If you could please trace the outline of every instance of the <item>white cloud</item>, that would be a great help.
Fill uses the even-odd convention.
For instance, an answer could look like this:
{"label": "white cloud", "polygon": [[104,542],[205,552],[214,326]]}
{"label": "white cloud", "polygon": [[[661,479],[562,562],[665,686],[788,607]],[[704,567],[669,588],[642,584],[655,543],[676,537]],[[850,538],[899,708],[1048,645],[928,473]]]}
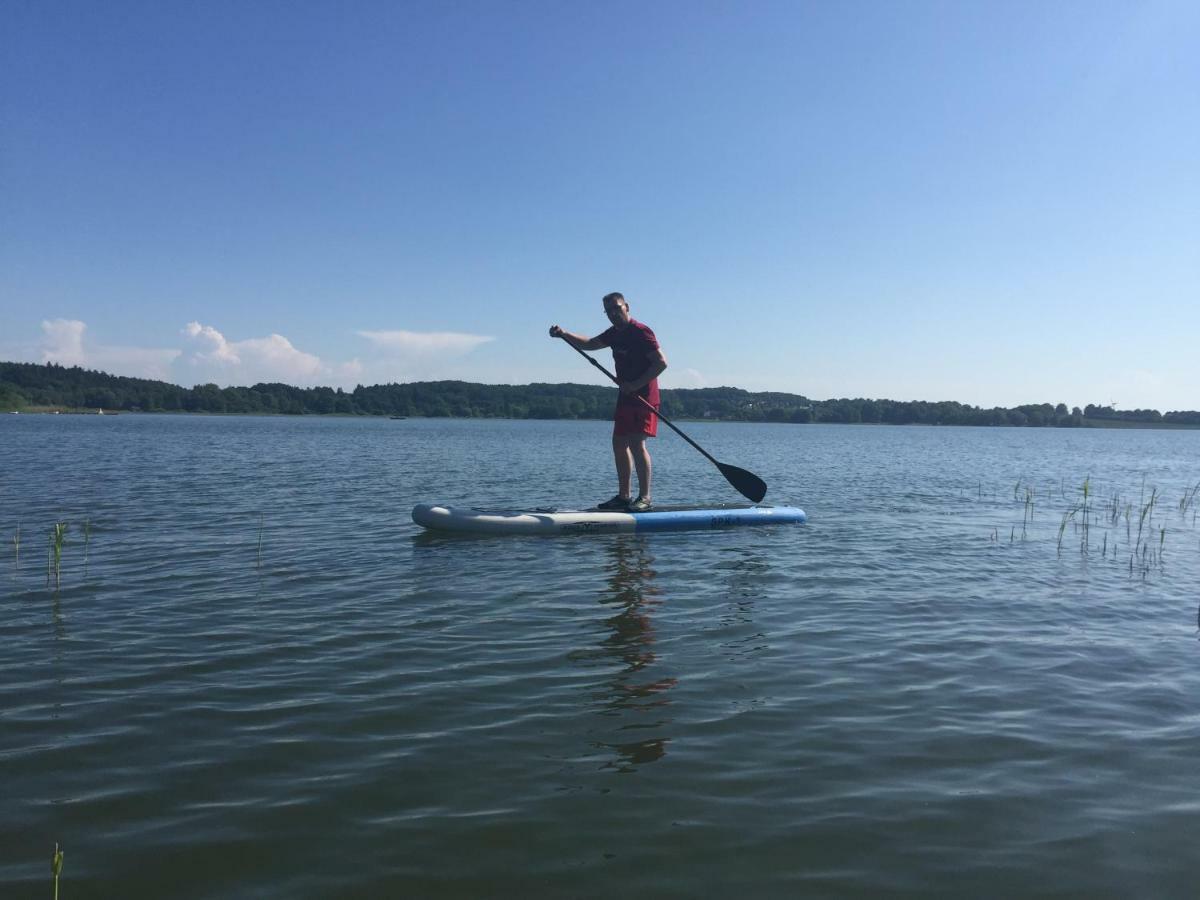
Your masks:
{"label": "white cloud", "polygon": [[470,377],[462,359],[479,347],[496,339],[491,336],[446,331],[430,332],[418,332],[406,330],[360,330],[355,333],[371,344],[364,364],[356,359],[351,365],[357,365],[354,381],[362,383],[383,383],[432,380]]}
{"label": "white cloud", "polygon": [[69,318],[42,321],[43,336],[37,349],[42,361],[96,369],[114,374],[157,379],[188,385],[213,381],[221,386],[248,385],[261,382],[281,382],[300,386],[329,385],[351,389],[356,384],[461,377],[461,358],[494,337],[452,332],[364,331],[356,332],[371,344],[367,354],[344,361],[328,360],[298,348],[288,338],[277,333],[239,340],[230,339],[215,326],[190,320],[181,331],[185,349],[149,349],[98,345],[89,340],[86,323]]}
{"label": "white cloud", "polygon": [[462,355],[470,352],[480,345],[494,340],[494,337],[452,332],[416,332],[404,330],[390,330],[388,331],[357,331],[358,335],[367,339],[378,349],[390,353],[406,355]]}
{"label": "white cloud", "polygon": [[82,345],[83,337],[86,327],[84,322],[77,320],[54,319],[42,321],[41,326],[45,336],[42,351],[42,359],[44,363],[52,362],[69,366],[85,364],[86,360]]}
{"label": "white cloud", "polygon": [[332,374],[334,370],[317,356],[297,349],[285,336],[273,333],[264,338],[253,338],[231,342],[215,328],[192,321],[185,328],[183,333],[206,348],[192,353],[188,360],[195,370],[219,373],[219,380],[227,384],[251,384],[256,382],[279,381],[290,383],[311,384]]}
{"label": "white cloud", "polygon": [[210,347],[210,352],[193,354],[192,361],[205,360],[222,364],[237,365],[241,360],[221,333],[210,326],[201,326],[199,322],[194,321],[185,326],[184,333]]}
{"label": "white cloud", "polygon": [[68,366],[77,366],[100,370],[111,374],[165,380],[170,379],[170,366],[182,351],[175,349],[151,349],[101,345],[91,343],[86,337],[86,324],[80,320],[56,319],[41,322],[44,336],[41,348],[42,362]]}

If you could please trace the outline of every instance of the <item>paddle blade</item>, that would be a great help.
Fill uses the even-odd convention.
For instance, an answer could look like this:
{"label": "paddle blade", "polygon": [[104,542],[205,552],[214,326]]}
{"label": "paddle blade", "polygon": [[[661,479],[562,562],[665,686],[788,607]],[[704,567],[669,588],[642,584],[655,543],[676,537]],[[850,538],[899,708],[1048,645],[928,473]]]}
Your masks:
{"label": "paddle blade", "polygon": [[744,496],[753,502],[758,503],[762,501],[767,491],[767,485],[756,475],[738,467],[718,462],[718,467],[730,484]]}

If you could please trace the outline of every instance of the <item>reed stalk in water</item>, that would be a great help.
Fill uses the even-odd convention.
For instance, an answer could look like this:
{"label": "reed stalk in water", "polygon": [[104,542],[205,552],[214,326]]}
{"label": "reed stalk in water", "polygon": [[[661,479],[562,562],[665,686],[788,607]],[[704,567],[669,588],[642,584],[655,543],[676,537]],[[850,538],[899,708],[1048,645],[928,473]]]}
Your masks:
{"label": "reed stalk in water", "polygon": [[1067,525],[1071,520],[1075,518],[1079,508],[1075,507],[1064,513],[1058,533],[1057,546],[1058,555],[1061,556],[1062,542]]}
{"label": "reed stalk in water", "polygon": [[264,514],[260,513],[260,521],[258,533],[257,560],[257,567],[261,569],[262,565],[262,542],[263,530]]}
{"label": "reed stalk in water", "polygon": [[1085,554],[1089,548],[1090,524],[1089,513],[1090,509],[1088,503],[1090,495],[1090,475],[1085,478],[1082,488],[1083,504],[1082,502],[1083,520],[1083,532],[1081,542],[1081,549]]}
{"label": "reed stalk in water", "polygon": [[1143,529],[1147,525],[1152,525],[1153,510],[1157,499],[1157,489],[1152,487],[1152,492],[1149,500],[1142,508],[1139,520],[1139,526],[1137,534],[1137,541],[1135,545],[1135,552],[1142,542]]}
{"label": "reed stalk in water", "polygon": [[50,537],[50,546],[53,563],[53,568],[55,579],[55,588],[59,587],[61,583],[61,563],[62,551],[68,529],[68,522],[54,523]]}
{"label": "reed stalk in water", "polygon": [[58,900],[58,893],[59,879],[63,864],[63,852],[56,841],[54,854],[52,858],[53,894],[54,900]]}

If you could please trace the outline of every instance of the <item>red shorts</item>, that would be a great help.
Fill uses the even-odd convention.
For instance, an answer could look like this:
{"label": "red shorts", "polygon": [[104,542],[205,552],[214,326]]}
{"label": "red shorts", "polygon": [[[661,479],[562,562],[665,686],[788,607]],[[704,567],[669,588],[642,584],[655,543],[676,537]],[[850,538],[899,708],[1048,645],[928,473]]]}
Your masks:
{"label": "red shorts", "polygon": [[615,410],[613,436],[640,435],[651,437],[656,436],[658,417],[650,408],[640,402],[635,405],[618,404]]}

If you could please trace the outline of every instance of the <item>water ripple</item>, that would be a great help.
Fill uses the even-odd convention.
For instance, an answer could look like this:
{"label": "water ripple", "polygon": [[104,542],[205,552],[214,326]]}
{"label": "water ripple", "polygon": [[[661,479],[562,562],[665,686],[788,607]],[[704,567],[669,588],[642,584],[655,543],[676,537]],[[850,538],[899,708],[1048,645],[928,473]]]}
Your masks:
{"label": "water ripple", "polygon": [[[0,434],[16,463],[3,472],[0,536],[22,527],[22,551],[0,561],[0,754],[8,812],[0,821],[0,894],[25,897],[43,891],[46,848],[59,840],[68,848],[64,882],[76,896],[702,896],[741,890],[755,896],[1008,895],[1045,894],[1189,896],[1199,871],[1189,841],[1196,810],[1198,531],[1169,501],[1155,514],[1167,551],[1130,567],[1137,523],[1094,516],[1059,547],[1059,525],[1087,474],[1099,507],[1117,496],[1140,502],[1144,473],[1168,496],[1196,483],[1196,433],[693,425],[696,437],[723,457],[768,474],[773,497],[807,507],[809,526],[745,532],[532,540],[433,538],[407,520],[415,500],[540,505],[610,494],[603,423],[314,420],[123,416],[103,424],[70,417],[10,417]],[[707,463],[679,441],[657,445],[659,502],[728,498]],[[50,522],[72,522],[59,590],[46,588],[44,542]],[[1037,491],[1032,521],[1022,486]]]}

